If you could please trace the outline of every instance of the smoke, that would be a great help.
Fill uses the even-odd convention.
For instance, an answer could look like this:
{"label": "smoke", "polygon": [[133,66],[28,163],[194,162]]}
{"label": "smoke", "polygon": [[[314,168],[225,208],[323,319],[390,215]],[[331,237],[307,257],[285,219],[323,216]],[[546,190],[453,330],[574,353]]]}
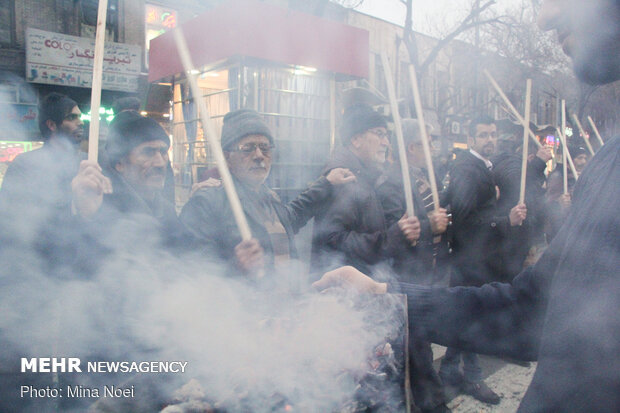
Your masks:
{"label": "smoke", "polygon": [[[92,274],[69,273],[66,267],[51,273],[46,263],[32,247],[3,248],[0,297],[0,331],[5,350],[2,358],[17,366],[21,357],[80,357],[84,370],[87,361],[188,361],[186,373],[173,375],[135,374],[100,375],[96,373],[66,374],[68,382],[90,385],[135,384],[137,400],[154,392],[172,401],[172,392],[194,379],[209,402],[220,402],[230,411],[242,410],[241,398],[254,411],[272,411],[276,395],[302,411],[332,411],[352,397],[356,383],[352,379],[368,368],[368,360],[374,348],[401,327],[403,320],[394,318],[396,306],[388,301],[377,302],[369,297],[362,299],[336,294],[313,293],[301,275],[288,272],[275,274],[276,281],[264,288],[237,275],[227,274],[223,267],[195,253],[179,255],[163,251],[155,231],[145,228],[148,223],[123,219],[100,235],[99,241],[108,252]],[[75,254],[88,254],[88,246],[76,246]],[[73,256],[55,257],[70,262]],[[111,406],[114,411],[128,409]]]}

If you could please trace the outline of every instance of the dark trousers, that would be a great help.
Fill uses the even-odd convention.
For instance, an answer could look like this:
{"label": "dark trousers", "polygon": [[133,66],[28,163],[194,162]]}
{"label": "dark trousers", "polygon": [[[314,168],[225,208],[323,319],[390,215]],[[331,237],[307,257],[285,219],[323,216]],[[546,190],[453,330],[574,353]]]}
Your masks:
{"label": "dark trousers", "polygon": [[423,411],[431,410],[440,405],[446,403],[446,399],[443,389],[443,385],[433,365],[433,355],[430,342],[421,339],[413,331],[409,338],[409,359],[411,383],[413,398],[417,407]]}

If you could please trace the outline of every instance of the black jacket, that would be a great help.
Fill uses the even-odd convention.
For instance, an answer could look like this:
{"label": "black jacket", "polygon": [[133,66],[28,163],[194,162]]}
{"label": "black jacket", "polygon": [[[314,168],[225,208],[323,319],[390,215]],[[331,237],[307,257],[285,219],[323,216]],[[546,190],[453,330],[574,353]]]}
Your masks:
{"label": "black jacket", "polygon": [[[536,244],[544,242],[544,187],[545,178],[544,171],[547,165],[540,158],[536,157],[528,163],[526,171],[526,180],[525,203],[528,211],[527,218],[520,227],[511,227],[511,236],[504,238],[501,246],[502,274],[498,280],[505,281],[510,281],[522,270],[524,261],[531,247]],[[512,208],[518,204],[520,188],[522,159],[519,155],[512,153],[501,153],[492,158],[493,167],[492,171],[495,182],[499,188],[500,196],[497,203],[497,214],[507,216]]]}
{"label": "black jacket", "polygon": [[620,218],[617,212],[620,204],[620,138],[616,137],[606,143],[587,166],[576,185],[571,210],[560,231],[536,265],[525,270],[510,284],[493,283],[477,288],[434,289],[401,284],[402,290],[407,293],[411,325],[433,342],[479,353],[510,356],[522,359],[538,360],[536,372],[518,412],[611,412],[620,410],[620,295],[620,278],[617,271],[620,266]]}
{"label": "black jacket", "polygon": [[313,272],[322,272],[341,265],[351,265],[368,274],[372,274],[371,267],[393,256],[399,249],[406,248],[409,244],[400,230],[397,223],[388,226],[385,220],[384,213],[375,187],[381,174],[380,170],[363,164],[349,149],[341,147],[326,165],[325,172],[338,167],[347,168],[357,176],[356,181],[342,186],[329,204],[315,218],[312,243],[311,267]]}
{"label": "black jacket", "polygon": [[507,215],[499,215],[496,206],[496,189],[492,173],[486,166],[484,162],[473,155],[468,151],[462,151],[458,155],[454,163],[450,174],[451,178],[447,193],[447,201],[450,205],[453,227],[453,239],[452,244],[454,265],[457,271],[452,275],[452,285],[481,285],[487,282],[494,281],[501,272],[501,240],[508,236],[510,230],[509,219]]}
{"label": "black jacket", "polygon": [[66,258],[73,256],[73,248],[76,241],[74,232],[66,230],[71,223],[71,181],[78,171],[80,161],[85,158],[70,141],[56,136],[54,142],[47,141],[42,148],[17,156],[9,166],[4,177],[0,194],[0,247],[6,249],[26,250],[36,253],[45,267],[44,271],[54,270],[64,266],[67,262]]}
{"label": "black jacket", "polygon": [[[227,196],[223,187],[204,188],[196,192],[183,208],[180,216],[181,220],[188,230],[203,243],[205,247],[214,250],[219,257],[228,262],[234,262],[234,249],[241,239]],[[293,237],[317,212],[331,195],[332,187],[325,177],[321,177],[294,200],[285,206],[273,191],[263,186],[260,195],[270,202],[287,233],[291,258],[297,258],[297,252]],[[260,217],[249,201],[249,197],[257,196],[235,180],[235,185],[253,237],[259,241],[264,250],[268,266],[274,266],[273,247],[270,237]]]}
{"label": "black jacket", "polygon": [[[418,284],[430,285],[433,281],[434,277],[433,261],[434,255],[433,235],[425,204],[421,198],[416,181],[417,174],[410,172],[415,213],[421,224],[421,235],[415,247],[399,250],[392,258],[392,266],[400,280]],[[400,164],[394,163],[388,169],[380,181],[377,191],[385,216],[387,226],[394,224],[402,217],[406,210],[402,174]],[[423,171],[416,171],[422,174]]]}

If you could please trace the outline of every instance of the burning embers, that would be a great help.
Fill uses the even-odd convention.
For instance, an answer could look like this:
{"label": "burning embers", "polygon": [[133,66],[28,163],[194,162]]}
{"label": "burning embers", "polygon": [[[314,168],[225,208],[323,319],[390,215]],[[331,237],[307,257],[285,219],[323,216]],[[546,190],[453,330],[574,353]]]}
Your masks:
{"label": "burning embers", "polygon": [[[407,325],[406,304],[404,296],[393,295],[352,298],[339,294],[337,302],[362,315],[361,322],[357,327],[360,340],[367,340],[378,329],[384,328],[371,346],[367,347],[366,355],[359,358],[357,363],[343,365],[329,350],[329,346],[321,347],[319,356],[302,356],[293,361],[300,364],[293,367],[299,374],[291,377],[289,372],[278,372],[278,360],[273,360],[272,378],[263,376],[259,372],[265,360],[250,363],[240,371],[230,372],[230,376],[243,380],[232,380],[228,391],[224,394],[211,391],[207,380],[203,380],[199,377],[188,382],[174,393],[172,402],[161,413],[200,412],[294,412],[325,411],[349,413],[358,412],[407,412],[407,398],[404,383],[408,383],[407,350]],[[317,300],[295,302],[292,310],[283,315],[261,319],[256,327],[272,339],[263,341],[260,345],[289,347],[291,340],[299,340],[300,329],[313,329],[312,323],[308,323],[309,312],[316,311],[324,305],[328,307],[334,300],[334,295]],[[304,346],[316,345],[310,337],[306,342],[296,344]],[[323,384],[312,387],[314,382]],[[288,357],[283,350],[282,358]],[[286,384],[281,380],[286,376]]]}

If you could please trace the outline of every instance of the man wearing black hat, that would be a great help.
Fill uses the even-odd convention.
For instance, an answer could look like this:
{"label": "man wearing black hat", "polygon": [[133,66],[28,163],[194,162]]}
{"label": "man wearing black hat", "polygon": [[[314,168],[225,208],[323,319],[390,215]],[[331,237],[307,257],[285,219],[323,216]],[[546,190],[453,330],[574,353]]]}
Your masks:
{"label": "man wearing black hat", "polygon": [[[235,263],[237,268],[245,272],[252,272],[274,268],[279,264],[284,264],[297,257],[294,235],[314,216],[331,194],[332,184],[342,184],[356,179],[351,173],[342,169],[319,179],[289,204],[283,205],[276,194],[264,184],[270,172],[274,147],[274,139],[268,126],[256,111],[247,108],[227,113],[224,119],[221,138],[222,148],[253,237],[251,241],[242,242],[223,186],[199,189],[184,207],[181,213],[181,220],[195,236],[213,246],[221,258],[228,262]],[[240,251],[245,251],[244,258],[240,258]]]}
{"label": "man wearing black hat", "polygon": [[157,122],[132,111],[127,111],[119,114],[110,130],[105,153],[107,159],[102,159],[102,169],[98,164],[84,160],[80,165],[80,171],[72,181],[73,195],[72,208],[75,214],[87,220],[106,224],[106,230],[110,230],[109,226],[113,226],[120,216],[131,217],[134,223],[140,221],[145,228],[155,222],[163,242],[168,247],[179,247],[191,239],[178,219],[174,206],[162,196],[170,141],[168,136]]}
{"label": "man wearing black hat", "polygon": [[420,236],[420,225],[417,217],[404,217],[390,226],[386,224],[384,212],[376,192],[376,184],[381,175],[389,144],[386,119],[368,105],[364,104],[357,104],[347,108],[344,113],[341,134],[343,146],[337,150],[324,169],[325,174],[334,168],[346,168],[353,172],[358,179],[355,183],[344,187],[332,200],[325,210],[316,216],[312,244],[312,271],[321,272],[342,265],[351,265],[371,275],[373,266],[382,262],[404,248],[411,248]]}

